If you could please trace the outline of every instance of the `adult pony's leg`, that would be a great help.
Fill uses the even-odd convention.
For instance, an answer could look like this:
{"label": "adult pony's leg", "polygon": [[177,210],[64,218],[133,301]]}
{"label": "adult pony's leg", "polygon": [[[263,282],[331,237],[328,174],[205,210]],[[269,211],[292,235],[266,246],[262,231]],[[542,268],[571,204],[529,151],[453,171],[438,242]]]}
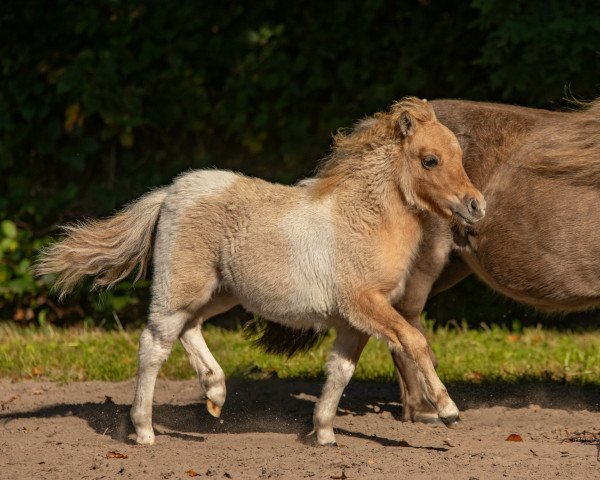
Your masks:
{"label": "adult pony's leg", "polygon": [[450,263],[448,263],[434,283],[429,294],[429,298],[433,297],[442,292],[452,287],[472,274],[474,273],[469,266],[464,261],[464,260],[457,255],[456,257],[451,259]]}
{"label": "adult pony's leg", "polygon": [[354,372],[356,364],[369,338],[366,334],[350,328],[345,328],[337,330],[337,336],[327,362],[327,378],[321,395],[315,407],[313,418],[314,430],[319,445],[335,445],[335,437],[333,429],[333,422],[336,415],[338,405],[344,389],[350,380]]}
{"label": "adult pony's leg", "polygon": [[386,340],[391,350],[401,352],[400,358],[405,357],[403,369],[407,370],[412,362],[412,369],[418,369],[423,376],[426,387],[422,392],[426,399],[433,405],[438,416],[449,427],[458,421],[458,409],[450,398],[446,389],[437,376],[430,354],[430,350],[427,341],[422,333],[408,322],[400,313],[391,306],[385,296],[377,292],[364,292],[357,299],[353,311],[349,312],[352,323],[355,327],[376,335]]}
{"label": "adult pony's leg", "polygon": [[[406,320],[423,334],[425,333],[420,316],[431,290],[433,284],[446,264],[452,244],[451,232],[445,223],[435,217],[430,217],[426,225],[426,234],[414,266],[408,279],[403,297],[396,306],[398,310]],[[403,406],[403,420],[427,423],[434,423],[440,421],[436,409],[428,400],[425,394],[424,378],[408,357],[398,350],[390,349],[396,370],[400,389],[400,395]],[[428,344],[428,349],[434,368],[438,365],[434,354]]]}
{"label": "adult pony's leg", "polygon": [[182,310],[174,313],[161,315],[156,314],[152,315],[148,324],[141,334],[139,342],[138,364],[138,375],[134,401],[131,410],[130,415],[137,434],[136,440],[138,444],[153,444],[155,439],[152,423],[152,406],[154,390],[157,375],[162,365],[171,352],[172,345],[179,335],[186,322],[190,320],[190,315]]}
{"label": "adult pony's leg", "polygon": [[219,295],[212,299],[199,313],[197,320],[187,325],[180,336],[180,340],[188,354],[190,362],[197,373],[202,388],[206,395],[207,401],[206,405],[209,413],[215,417],[219,417],[226,398],[226,388],[224,372],[210,351],[202,335],[201,326],[204,321],[213,316],[228,310],[239,303],[233,296]]}

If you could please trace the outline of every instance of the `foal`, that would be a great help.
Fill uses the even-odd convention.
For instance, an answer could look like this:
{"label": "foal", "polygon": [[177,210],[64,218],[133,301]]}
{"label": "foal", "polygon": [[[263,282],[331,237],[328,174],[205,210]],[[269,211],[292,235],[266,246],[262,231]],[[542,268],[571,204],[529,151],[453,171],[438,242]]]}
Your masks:
{"label": "foal", "polygon": [[340,398],[370,335],[384,339],[393,350],[410,361],[425,377],[427,399],[434,405],[440,418],[448,425],[458,422],[458,411],[435,372],[424,336],[391,306],[401,297],[413,258],[422,239],[424,211],[448,218],[454,215],[465,223],[475,222],[484,216],[485,202],[463,171],[461,149],[454,135],[437,120],[431,107],[424,101],[409,97],[393,105],[389,113],[377,115],[370,125],[350,136],[336,135],[333,152],[312,182],[296,187],[277,185],[224,170],[193,171],[179,176],[173,184],[147,194],[113,217],[66,228],[67,236],[44,252],[36,270],[40,274],[58,273],[56,285],[63,295],[87,274],[95,276],[95,286],[110,286],[127,276],[139,263],[142,275],[153,248],[154,268],[149,322],[140,337],[138,381],[131,416],[140,445],[155,442],[151,416],[153,392],[157,373],[169,354],[174,340],[181,340],[206,392],[208,412],[218,417],[227,396],[223,371],[209,350],[200,331],[203,321],[238,304],[268,319],[298,329],[336,329],[337,336],[327,364],[327,380],[312,417],[318,444],[334,444],[333,422]]}

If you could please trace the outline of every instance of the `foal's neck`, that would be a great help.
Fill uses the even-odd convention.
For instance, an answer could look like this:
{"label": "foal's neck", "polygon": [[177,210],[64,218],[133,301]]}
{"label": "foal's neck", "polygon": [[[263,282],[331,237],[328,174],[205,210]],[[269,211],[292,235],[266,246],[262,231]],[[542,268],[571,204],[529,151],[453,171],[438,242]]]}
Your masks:
{"label": "foal's neck", "polygon": [[[388,144],[364,153],[355,153],[339,161],[339,170],[336,174],[336,183],[329,193],[336,198],[341,211],[352,217],[361,219],[361,223],[374,227],[386,222],[393,216],[414,215],[413,211],[408,207],[401,193],[400,187],[403,176],[408,174],[404,162],[398,160],[398,145]],[[317,189],[319,181],[331,182],[331,178],[326,177],[317,181]]]}

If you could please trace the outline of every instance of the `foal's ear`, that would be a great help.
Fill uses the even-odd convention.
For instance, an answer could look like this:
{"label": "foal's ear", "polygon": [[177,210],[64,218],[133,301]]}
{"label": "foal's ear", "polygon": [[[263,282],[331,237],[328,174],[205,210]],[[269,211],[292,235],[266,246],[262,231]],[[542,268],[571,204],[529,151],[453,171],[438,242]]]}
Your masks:
{"label": "foal's ear", "polygon": [[415,121],[411,114],[407,111],[403,111],[400,116],[399,123],[400,130],[403,137],[408,137],[414,134],[415,128]]}

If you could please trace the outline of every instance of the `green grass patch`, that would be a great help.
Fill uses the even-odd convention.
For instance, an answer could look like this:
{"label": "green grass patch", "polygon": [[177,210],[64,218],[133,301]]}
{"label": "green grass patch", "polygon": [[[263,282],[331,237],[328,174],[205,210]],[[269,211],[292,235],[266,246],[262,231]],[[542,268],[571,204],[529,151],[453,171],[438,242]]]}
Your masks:
{"label": "green grass patch", "polygon": [[[515,333],[506,328],[495,326],[491,328],[473,329],[444,327],[430,330],[428,335],[439,362],[438,372],[443,382],[481,382],[558,381],[576,384],[600,385],[600,331],[572,332],[527,328]],[[0,327],[0,377],[23,379],[32,378],[66,382],[81,380],[124,380],[135,376],[137,367],[137,341],[140,331],[116,331],[45,328],[23,328],[6,324]],[[275,375],[280,378],[321,379],[324,375],[324,364],[334,336],[330,334],[323,343],[309,353],[300,354],[290,359],[266,354],[252,346],[240,331],[229,331],[208,325],[204,329],[204,335],[211,350],[229,377],[263,378]],[[394,371],[386,346],[379,340],[371,339],[358,365],[354,378],[363,381],[394,381]],[[190,379],[195,375],[182,348],[178,343],[159,375],[171,379]]]}

